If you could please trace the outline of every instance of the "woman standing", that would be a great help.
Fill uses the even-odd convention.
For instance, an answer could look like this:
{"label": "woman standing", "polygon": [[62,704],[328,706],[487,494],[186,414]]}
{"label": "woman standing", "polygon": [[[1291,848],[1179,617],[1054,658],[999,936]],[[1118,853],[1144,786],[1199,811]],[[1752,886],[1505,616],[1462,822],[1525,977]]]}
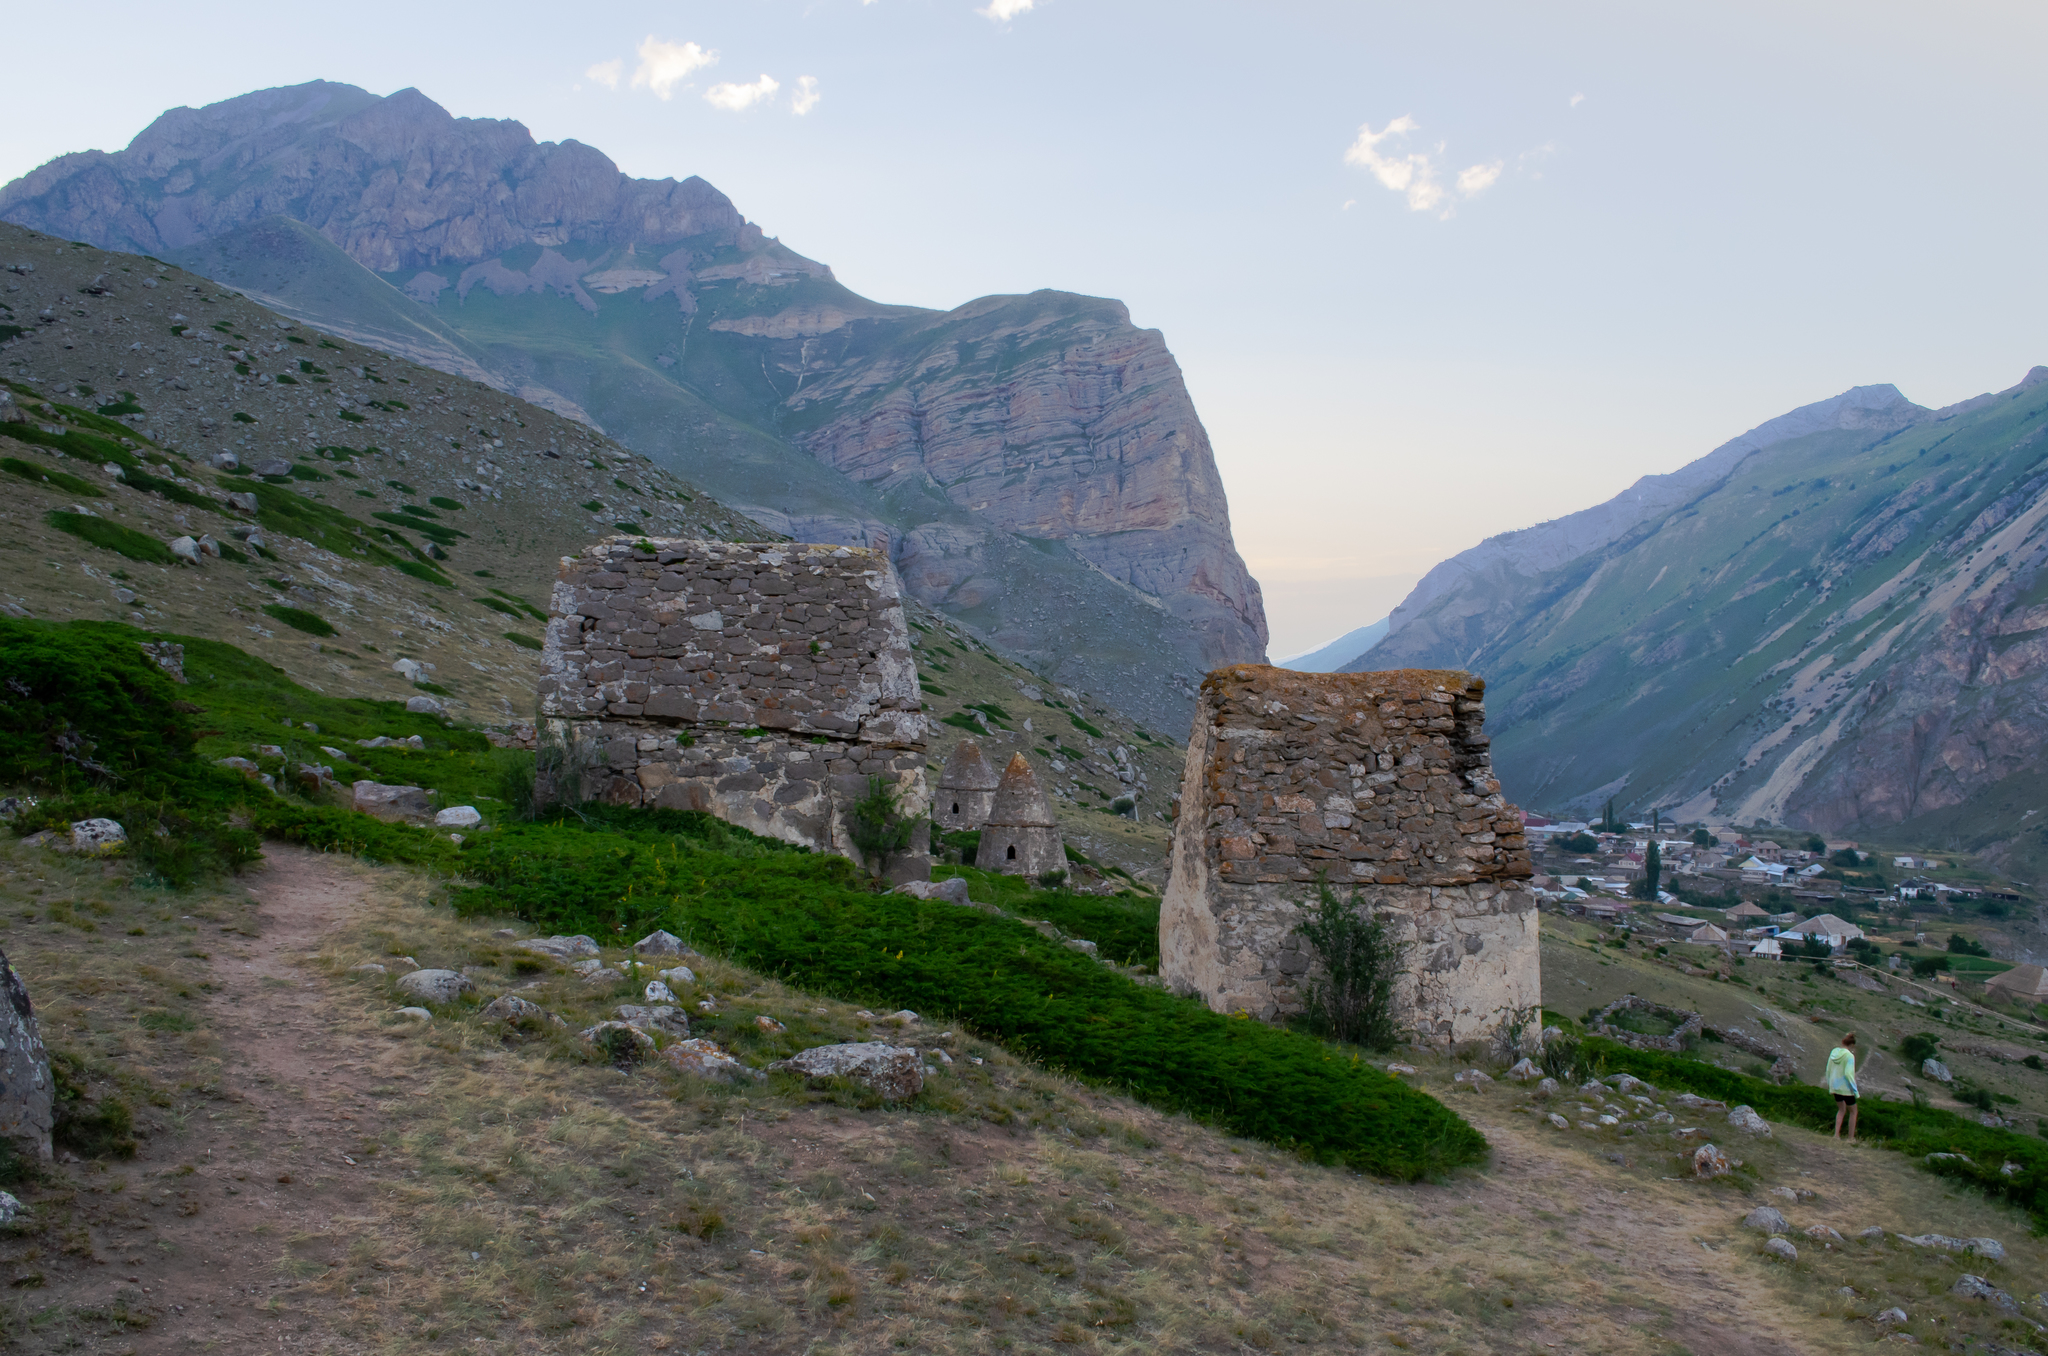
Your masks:
{"label": "woman standing", "polygon": [[1826,1084],[1836,1103],[1834,1137],[1840,1140],[1845,1116],[1848,1124],[1848,1141],[1855,1143],[1858,1111],[1858,1089],[1855,1076],[1856,1063],[1854,1051],[1858,1039],[1853,1032],[1844,1035],[1839,1044],[1829,1055],[1826,1068]]}

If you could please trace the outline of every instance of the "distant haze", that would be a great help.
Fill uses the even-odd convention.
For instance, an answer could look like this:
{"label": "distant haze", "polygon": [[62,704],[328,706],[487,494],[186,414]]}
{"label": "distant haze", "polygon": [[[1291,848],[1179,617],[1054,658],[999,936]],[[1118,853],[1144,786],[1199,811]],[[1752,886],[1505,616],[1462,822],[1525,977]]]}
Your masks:
{"label": "distant haze", "polygon": [[[164,109],[323,76],[386,92],[418,85],[460,115],[520,118],[540,137],[602,146],[632,175],[702,175],[744,204],[748,215],[866,295],[935,307],[1049,286],[1126,300],[1137,324],[1162,328],[1213,437],[1242,553],[1265,584],[1277,655],[1325,640],[1388,610],[1378,598],[1348,616],[1329,610],[1326,580],[1415,575],[1485,537],[1602,502],[1648,472],[1668,472],[1771,416],[1862,383],[1891,382],[1928,407],[1963,399],[2048,358],[2048,274],[2036,266],[2048,181],[2031,172],[2048,115],[2048,11],[2039,6],[1862,4],[1352,6],[901,0],[764,0],[745,6],[610,5],[565,25],[559,7],[509,1],[488,12],[363,0],[312,41],[272,9],[89,2],[11,11],[13,51],[89,54],[89,91],[73,58],[17,61],[0,93],[0,182],[69,150],[118,147]],[[1322,577],[1286,565],[1305,554],[1347,558]]]}

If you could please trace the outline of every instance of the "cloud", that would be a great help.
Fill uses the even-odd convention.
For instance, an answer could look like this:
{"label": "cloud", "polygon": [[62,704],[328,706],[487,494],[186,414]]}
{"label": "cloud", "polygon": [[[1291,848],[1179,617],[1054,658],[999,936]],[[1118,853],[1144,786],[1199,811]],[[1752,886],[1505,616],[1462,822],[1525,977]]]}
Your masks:
{"label": "cloud", "polygon": [[1018,15],[1034,9],[1035,0],[990,0],[990,4],[976,12],[995,22],[1006,22]]}
{"label": "cloud", "polygon": [[[703,48],[694,42],[674,43],[662,41],[649,34],[636,49],[640,60],[631,77],[630,88],[649,88],[659,99],[668,100],[678,85],[684,83],[695,70],[714,64],[718,59],[718,53]],[[597,67],[589,73],[597,79]]]}
{"label": "cloud", "polygon": [[[1366,169],[1387,189],[1404,196],[1411,210],[1425,212],[1442,209],[1441,215],[1447,218],[1453,210],[1452,191],[1439,180],[1437,166],[1429,153],[1414,151],[1401,156],[1382,149],[1382,143],[1400,140],[1420,127],[1411,116],[1401,115],[1376,134],[1368,124],[1361,125],[1358,136],[1344,154],[1344,162]],[[1492,185],[1501,176],[1505,164],[1498,162],[1470,166],[1455,175],[1455,193],[1469,199]]]}
{"label": "cloud", "polygon": [[1496,182],[1503,172],[1504,162],[1496,161],[1488,165],[1474,165],[1460,172],[1456,182],[1458,192],[1465,197],[1475,196]]}
{"label": "cloud", "polygon": [[769,75],[764,74],[750,84],[724,83],[712,86],[705,93],[704,98],[714,106],[729,111],[742,111],[757,102],[773,97],[781,85]]}
{"label": "cloud", "polygon": [[1575,108],[1585,100],[1586,96],[1582,93],[1576,93],[1569,99],[1569,106]]}
{"label": "cloud", "polygon": [[818,93],[818,81],[812,76],[800,76],[797,82],[797,89],[791,100],[791,111],[798,116],[805,115],[820,102],[822,96]]}
{"label": "cloud", "polygon": [[623,62],[620,58],[592,65],[586,71],[587,78],[610,89],[616,90],[623,73]]}

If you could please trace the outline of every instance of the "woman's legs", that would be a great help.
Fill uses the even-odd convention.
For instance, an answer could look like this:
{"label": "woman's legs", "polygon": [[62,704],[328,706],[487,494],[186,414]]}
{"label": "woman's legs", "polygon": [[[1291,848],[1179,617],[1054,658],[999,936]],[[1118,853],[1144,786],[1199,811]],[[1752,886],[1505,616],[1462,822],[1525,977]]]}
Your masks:
{"label": "woman's legs", "polygon": [[1848,1116],[1848,1140],[1853,1143],[1856,1139],[1859,1102],[1852,1102],[1847,1106]]}
{"label": "woman's legs", "polygon": [[1848,1104],[1837,1098],[1836,1104],[1837,1108],[1834,1129],[1834,1137],[1840,1139],[1842,1126],[1845,1115],[1849,1110]]}

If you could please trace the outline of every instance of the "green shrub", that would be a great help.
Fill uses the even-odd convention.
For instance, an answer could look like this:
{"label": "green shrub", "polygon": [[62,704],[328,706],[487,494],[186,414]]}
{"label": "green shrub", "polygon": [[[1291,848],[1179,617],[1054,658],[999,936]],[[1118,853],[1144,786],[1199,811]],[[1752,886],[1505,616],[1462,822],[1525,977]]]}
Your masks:
{"label": "green shrub", "polygon": [[1070,712],[1070,720],[1074,727],[1093,737],[1104,738],[1103,732],[1097,727],[1086,720],[1078,713]]}
{"label": "green shrub", "polygon": [[104,497],[104,491],[92,483],[64,472],[46,468],[12,457],[0,458],[0,470],[32,482],[44,483],[68,493],[90,498]]}
{"label": "green shrub", "polygon": [[443,510],[456,511],[463,510],[465,506],[460,502],[446,496],[430,496],[428,502],[432,505]]}
{"label": "green shrub", "polygon": [[871,860],[873,875],[878,879],[885,873],[888,859],[910,846],[916,827],[915,819],[902,815],[899,804],[900,791],[896,784],[880,776],[870,776],[866,795],[850,807],[846,825],[849,838],[865,860]]}
{"label": "green shrub", "polygon": [[508,631],[502,634],[505,639],[518,646],[531,650],[539,651],[545,648],[544,643],[540,640],[520,633]]}
{"label": "green shrub", "polygon": [[321,637],[330,637],[338,634],[335,628],[317,613],[283,604],[273,603],[264,606],[260,611],[276,620],[298,631]]}
{"label": "green shrub", "polygon": [[110,1093],[94,1100],[90,1094],[86,1069],[81,1059],[53,1048],[48,1057],[54,1086],[52,1139],[55,1147],[88,1159],[114,1158],[129,1159],[134,1157],[139,1146],[133,1136],[132,1110],[124,1099]]}
{"label": "green shrub", "polygon": [[1931,1033],[1922,1032],[1910,1035],[1902,1039],[1899,1046],[1900,1055],[1916,1067],[1929,1058],[1936,1058],[1939,1038]]}
{"label": "green shrub", "polygon": [[50,793],[118,785],[136,791],[167,789],[183,784],[194,772],[193,748],[198,737],[174,685],[139,649],[140,633],[128,627],[99,623],[54,624],[0,618],[0,785],[27,784]]}
{"label": "green shrub", "polygon": [[1318,883],[1316,899],[1305,919],[1293,931],[1309,943],[1322,963],[1325,975],[1308,986],[1306,1017],[1312,1029],[1373,1050],[1390,1049],[1398,1037],[1394,1004],[1396,983],[1401,975],[1403,948],[1385,921],[1352,899],[1342,899],[1325,883]]}
{"label": "green shrub", "polygon": [[145,563],[170,564],[175,559],[166,543],[152,536],[124,527],[98,516],[52,509],[44,515],[49,525],[98,547],[113,551],[127,558]]}
{"label": "green shrub", "polygon": [[1405,1180],[1440,1173],[1485,1156],[1485,1140],[1441,1103],[1404,1086],[1345,1049],[1256,1021],[1214,1014],[1197,1002],[1133,983],[1016,922],[901,895],[876,895],[861,887],[851,862],[753,838],[706,815],[587,806],[582,817],[503,827],[462,853],[463,874],[478,884],[457,893],[464,912],[512,912],[552,930],[630,937],[659,925],[791,984],[852,1000],[913,1008],[932,1020],[956,1021],[1057,1068],[1238,1133],[1297,1148],[1318,1159]]}

